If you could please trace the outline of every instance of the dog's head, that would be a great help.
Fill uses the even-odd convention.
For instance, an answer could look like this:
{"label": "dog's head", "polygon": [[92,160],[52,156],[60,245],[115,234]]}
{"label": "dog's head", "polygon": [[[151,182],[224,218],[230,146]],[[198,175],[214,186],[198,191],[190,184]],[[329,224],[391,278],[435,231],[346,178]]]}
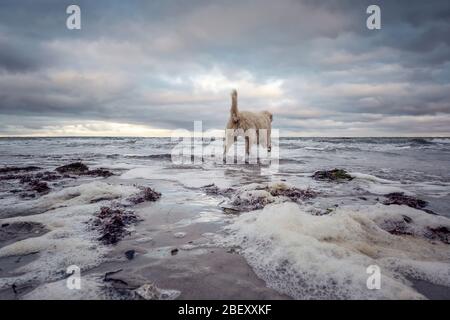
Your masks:
{"label": "dog's head", "polygon": [[271,113],[267,111],[262,112],[270,119],[270,123],[271,122],[273,121],[273,117],[272,113]]}

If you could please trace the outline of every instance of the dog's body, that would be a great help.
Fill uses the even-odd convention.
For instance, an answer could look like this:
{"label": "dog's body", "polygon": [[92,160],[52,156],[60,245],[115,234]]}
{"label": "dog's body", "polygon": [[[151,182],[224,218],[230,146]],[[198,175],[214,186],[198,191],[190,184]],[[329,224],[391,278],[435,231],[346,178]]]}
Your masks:
{"label": "dog's body", "polygon": [[245,139],[246,156],[250,155],[250,149],[252,144],[257,144],[262,141],[263,146],[268,148],[269,153],[271,148],[271,129],[273,116],[270,112],[266,111],[259,112],[239,111],[237,104],[237,91],[233,90],[231,93],[232,102],[230,112],[230,116],[226,128],[226,139],[224,152],[225,156],[234,142],[234,137],[237,135],[243,135]]}

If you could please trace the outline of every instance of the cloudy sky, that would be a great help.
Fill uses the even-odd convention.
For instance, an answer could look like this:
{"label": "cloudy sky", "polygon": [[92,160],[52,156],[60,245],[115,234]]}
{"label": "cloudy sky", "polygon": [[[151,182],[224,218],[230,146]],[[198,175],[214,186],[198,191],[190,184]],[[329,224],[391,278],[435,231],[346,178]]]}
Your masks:
{"label": "cloudy sky", "polygon": [[[280,129],[282,135],[323,136],[450,136],[450,0],[391,1],[243,0],[205,1],[167,0],[156,1],[0,0],[0,136],[34,135],[43,136],[84,135],[116,135],[137,136],[170,135],[170,130],[178,128],[192,129],[194,120],[202,120],[204,129],[223,128],[228,117],[230,88],[238,88],[240,108],[250,110],[270,110],[274,115],[274,127]],[[77,3],[81,8],[82,30],[67,30],[66,25],[66,7]],[[382,30],[366,29],[366,9],[371,3],[381,6]]]}

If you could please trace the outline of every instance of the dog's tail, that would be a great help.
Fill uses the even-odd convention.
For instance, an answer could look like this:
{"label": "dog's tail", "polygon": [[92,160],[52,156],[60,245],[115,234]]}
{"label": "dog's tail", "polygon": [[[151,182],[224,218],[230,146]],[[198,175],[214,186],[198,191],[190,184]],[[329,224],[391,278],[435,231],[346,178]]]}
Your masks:
{"label": "dog's tail", "polygon": [[231,96],[232,102],[230,111],[231,115],[231,117],[235,123],[236,122],[238,121],[238,114],[237,97],[237,93],[236,89],[233,89],[231,92]]}

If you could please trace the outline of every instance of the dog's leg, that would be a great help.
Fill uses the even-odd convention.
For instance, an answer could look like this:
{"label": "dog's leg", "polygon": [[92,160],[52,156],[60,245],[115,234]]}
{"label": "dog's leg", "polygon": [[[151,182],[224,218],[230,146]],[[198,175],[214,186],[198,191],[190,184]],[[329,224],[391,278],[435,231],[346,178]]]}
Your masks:
{"label": "dog's leg", "polygon": [[258,145],[258,141],[257,138],[258,134],[258,130],[256,129],[248,129],[245,133],[245,137],[246,157],[246,163],[250,163],[254,164],[258,163],[258,152],[256,152],[256,158],[252,158],[251,151],[253,144]]}
{"label": "dog's leg", "polygon": [[256,145],[256,151],[257,149],[256,158],[256,162],[259,164],[260,163],[259,159],[260,160],[259,154],[260,142],[260,130],[257,129],[256,132],[256,141],[254,142]]}
{"label": "dog's leg", "polygon": [[245,163],[248,164],[250,160],[250,154],[251,142],[251,137],[249,136],[245,136]]}
{"label": "dog's leg", "polygon": [[226,129],[225,142],[223,156],[224,163],[226,162],[226,158],[230,148],[234,143],[235,138],[233,129]]}

